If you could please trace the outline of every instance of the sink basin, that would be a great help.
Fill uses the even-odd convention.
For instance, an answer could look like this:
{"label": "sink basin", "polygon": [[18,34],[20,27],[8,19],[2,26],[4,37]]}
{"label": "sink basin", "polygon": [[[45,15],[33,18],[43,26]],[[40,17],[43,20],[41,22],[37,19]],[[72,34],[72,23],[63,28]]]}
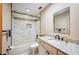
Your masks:
{"label": "sink basin", "polygon": [[49,38],[51,39],[47,39],[50,40],[56,40],[52,38]]}

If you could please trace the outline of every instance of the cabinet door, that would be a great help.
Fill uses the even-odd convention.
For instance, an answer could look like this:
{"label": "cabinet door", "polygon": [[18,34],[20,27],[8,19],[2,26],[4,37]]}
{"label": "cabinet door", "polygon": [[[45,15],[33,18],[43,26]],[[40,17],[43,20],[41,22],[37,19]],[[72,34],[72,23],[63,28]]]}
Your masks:
{"label": "cabinet door", "polygon": [[50,54],[53,55],[57,55],[57,49],[52,46],[48,45],[47,44],[47,48]]}
{"label": "cabinet door", "polygon": [[39,45],[39,53],[37,54],[42,55],[48,55],[47,51],[43,46]]}
{"label": "cabinet door", "polygon": [[48,52],[52,55],[57,55],[57,49],[52,46],[51,46],[47,43],[41,40],[40,45],[42,45],[47,51],[48,49]]}

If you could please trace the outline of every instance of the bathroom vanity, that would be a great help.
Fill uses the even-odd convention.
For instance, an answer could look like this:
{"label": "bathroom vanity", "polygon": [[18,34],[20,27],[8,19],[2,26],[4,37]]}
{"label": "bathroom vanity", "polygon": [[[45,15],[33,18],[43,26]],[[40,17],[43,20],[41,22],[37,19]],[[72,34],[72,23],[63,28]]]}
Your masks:
{"label": "bathroom vanity", "polygon": [[44,37],[40,37],[38,38],[39,42],[39,54],[42,55],[79,55],[79,45],[71,42],[66,43],[63,41],[58,40],[53,38],[54,37],[46,36],[42,36]]}
{"label": "bathroom vanity", "polygon": [[[55,33],[55,36],[54,37],[50,36],[46,35],[48,36],[41,36],[38,38],[39,42],[39,54],[50,55],[79,55],[79,44],[77,44],[68,40],[72,39],[71,40],[73,39],[74,41],[75,39],[74,40],[70,32],[70,19],[71,21],[70,16],[70,7],[66,7],[68,8],[65,8],[59,11],[54,13],[53,16],[53,28],[54,32],[53,30],[53,36]],[[63,38],[64,36],[64,40]]]}

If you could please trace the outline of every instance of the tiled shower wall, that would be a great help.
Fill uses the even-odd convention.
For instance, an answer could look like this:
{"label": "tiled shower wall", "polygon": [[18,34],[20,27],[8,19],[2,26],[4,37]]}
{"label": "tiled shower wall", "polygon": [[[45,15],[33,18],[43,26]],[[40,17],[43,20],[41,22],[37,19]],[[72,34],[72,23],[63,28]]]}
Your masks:
{"label": "tiled shower wall", "polygon": [[[12,36],[13,40],[13,45],[17,46],[16,45],[26,44],[33,41],[34,42],[35,41],[36,33],[36,25],[35,21],[31,21],[25,20],[14,19],[13,22],[13,27],[12,25],[13,31],[12,29],[13,33],[13,38]],[[27,28],[27,24],[31,24],[31,27],[29,29],[29,25]]]}

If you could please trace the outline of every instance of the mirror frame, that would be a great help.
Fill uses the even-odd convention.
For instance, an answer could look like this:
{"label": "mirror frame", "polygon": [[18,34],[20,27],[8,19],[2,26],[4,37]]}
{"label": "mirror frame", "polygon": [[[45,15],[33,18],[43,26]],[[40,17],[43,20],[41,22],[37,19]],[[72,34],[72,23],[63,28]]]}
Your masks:
{"label": "mirror frame", "polygon": [[59,33],[62,34],[66,34],[70,35],[70,7],[67,7],[63,9],[54,13],[53,16],[53,29],[54,33],[58,33],[59,32],[55,32],[55,16],[56,14],[60,14],[64,12],[69,11],[69,19],[67,23],[67,25],[68,29],[66,30],[68,30],[67,33]]}

